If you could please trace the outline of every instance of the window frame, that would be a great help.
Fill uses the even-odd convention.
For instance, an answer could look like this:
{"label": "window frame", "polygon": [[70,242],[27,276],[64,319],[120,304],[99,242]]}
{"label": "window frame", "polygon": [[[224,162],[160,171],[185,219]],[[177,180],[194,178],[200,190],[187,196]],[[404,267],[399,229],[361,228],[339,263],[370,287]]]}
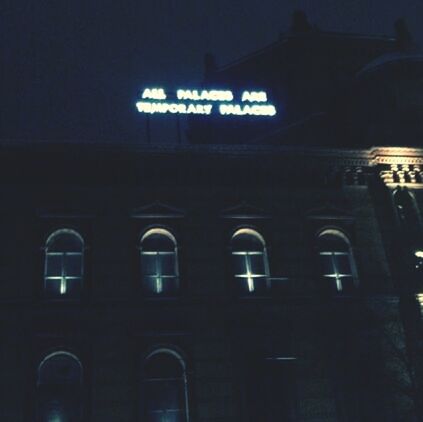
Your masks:
{"label": "window frame", "polygon": [[[231,280],[234,287],[234,290],[239,290],[236,285],[238,280],[243,279],[247,279],[247,288],[248,292],[241,293],[238,291],[238,295],[242,297],[256,297],[261,295],[255,289],[251,289],[250,281],[249,278],[251,278],[251,283],[254,283],[255,278],[265,278],[265,290],[268,294],[272,288],[271,281],[268,248],[265,239],[261,233],[257,228],[248,226],[241,226],[232,231],[229,243],[230,267]],[[243,234],[247,234],[252,236],[259,241],[262,247],[262,252],[238,251],[234,251],[232,243],[237,236]],[[251,260],[249,257],[254,255],[258,255],[262,256],[264,272],[264,274],[256,274],[248,272],[252,269]],[[235,274],[233,262],[233,255],[240,255],[245,257],[244,263],[247,273],[241,274]],[[252,277],[247,277],[251,274]]]}
{"label": "window frame", "polygon": [[[78,301],[82,298],[85,288],[86,276],[85,278],[86,270],[86,243],[82,235],[75,229],[67,227],[62,227],[51,231],[44,243],[43,249],[43,256],[44,260],[43,265],[43,272],[42,295],[45,300],[54,301]],[[46,289],[48,279],[57,279],[61,277],[57,276],[47,276],[48,266],[48,257],[53,255],[51,254],[61,256],[62,279],[64,274],[63,273],[65,266],[64,259],[69,255],[81,257],[81,276],[65,276],[66,285],[69,280],[79,280],[80,286],[80,292],[78,296],[70,296],[65,293],[53,296],[47,294]],[[54,242],[54,238],[62,234],[70,234],[76,237],[81,244],[81,248],[80,252],[49,252],[48,250],[51,243]]]}
{"label": "window frame", "polygon": [[[138,284],[143,295],[144,296],[150,299],[171,299],[180,295],[181,289],[180,269],[179,258],[179,249],[178,242],[173,232],[167,227],[157,225],[153,225],[145,229],[139,237],[137,246],[138,252],[138,269],[139,279]],[[165,294],[158,292],[154,292],[148,291],[145,287],[145,281],[144,277],[160,277],[162,280],[167,278],[174,280],[176,286],[174,294]],[[159,234],[164,236],[173,242],[173,251],[146,251],[147,253],[143,252],[142,244],[150,235]],[[160,256],[170,256],[171,254],[174,258],[174,275],[164,275],[161,273]],[[142,255],[156,256],[154,260],[157,273],[152,275],[143,274],[143,260]]]}
{"label": "window frame", "polygon": [[[324,280],[331,279],[335,279],[335,294],[341,296],[348,296],[349,294],[344,292],[342,286],[342,278],[347,278],[351,277],[353,282],[354,291],[357,292],[360,286],[356,262],[352,245],[350,238],[343,230],[338,227],[332,226],[328,226],[320,229],[315,236],[315,242],[318,259],[318,265],[320,277]],[[321,256],[323,255],[320,246],[321,238],[326,235],[335,237],[341,240],[346,245],[347,252],[332,251],[324,252],[324,254],[330,256],[332,265],[336,272],[330,275],[323,273]],[[347,256],[351,272],[351,274],[340,275],[337,270],[336,256]],[[328,287],[332,290],[332,284]]]}
{"label": "window frame", "polygon": [[144,355],[141,360],[140,377],[140,389],[141,399],[139,415],[140,420],[145,420],[148,408],[146,400],[146,384],[148,381],[146,377],[145,369],[149,359],[158,354],[169,354],[178,361],[182,368],[182,378],[184,390],[184,408],[185,418],[184,422],[189,422],[191,413],[189,404],[190,402],[190,394],[188,377],[187,362],[186,358],[183,353],[177,350],[173,346],[161,345],[150,349],[149,353],[145,354]]}
{"label": "window frame", "polygon": [[86,372],[81,361],[77,355],[69,350],[60,348],[52,350],[47,353],[41,354],[37,362],[34,380],[35,396],[34,416],[37,421],[40,416],[39,411],[40,402],[43,388],[40,382],[40,376],[43,365],[50,359],[58,355],[65,355],[73,359],[78,365],[80,369],[79,376],[79,382],[74,384],[76,385],[79,392],[79,411],[84,421],[86,417],[86,401],[85,397],[86,389]]}

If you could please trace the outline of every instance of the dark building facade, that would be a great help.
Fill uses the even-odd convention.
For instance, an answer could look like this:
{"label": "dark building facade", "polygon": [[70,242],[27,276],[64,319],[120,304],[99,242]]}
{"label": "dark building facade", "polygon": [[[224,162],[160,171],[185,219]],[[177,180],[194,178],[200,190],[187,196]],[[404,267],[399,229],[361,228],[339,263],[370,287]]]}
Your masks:
{"label": "dark building facade", "polygon": [[[378,109],[377,117],[364,113],[357,98],[343,120],[335,113],[340,109],[316,94],[316,110],[309,111],[310,102],[292,111],[294,121],[282,120],[258,142],[240,142],[241,134],[229,144],[226,134],[235,131],[216,122],[191,122],[191,145],[128,146],[34,143],[22,147],[3,140],[0,152],[2,247],[0,273],[0,416],[2,421],[178,421],[423,421],[423,373],[421,319],[423,256],[422,229],[423,189],[423,150],[418,143],[418,101],[412,104],[415,110],[396,145],[392,139],[402,120],[390,120]],[[337,72],[350,96],[355,83],[361,86],[363,72],[370,72],[403,99],[396,86],[419,86],[419,54],[396,50],[396,41],[318,33],[300,25],[281,44],[310,42],[331,47],[334,38],[343,52],[352,44],[357,69]],[[263,59],[260,68],[267,69],[270,64],[259,53],[221,72],[215,69],[213,78],[230,70],[242,80],[245,69]],[[322,108],[324,120],[306,119],[307,124],[291,125],[297,118],[304,119]],[[299,86],[308,81],[292,67],[290,71]],[[282,92],[284,84],[274,78],[271,85]],[[221,134],[220,138],[204,143],[205,136]],[[282,63],[272,48],[266,55]],[[348,141],[334,140],[348,132]],[[239,126],[240,133],[254,129]]]}

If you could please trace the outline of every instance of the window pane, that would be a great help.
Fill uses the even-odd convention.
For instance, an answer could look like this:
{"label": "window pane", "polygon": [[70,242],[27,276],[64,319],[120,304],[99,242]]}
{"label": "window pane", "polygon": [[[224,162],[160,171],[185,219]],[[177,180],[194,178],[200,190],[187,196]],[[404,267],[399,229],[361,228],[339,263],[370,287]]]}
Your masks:
{"label": "window pane", "polygon": [[156,265],[157,255],[151,255],[141,254],[141,270],[143,275],[156,275],[157,273]]}
{"label": "window pane", "polygon": [[148,379],[161,378],[183,378],[183,367],[180,361],[173,355],[169,353],[157,353],[150,358],[146,363],[145,370],[145,374]]}
{"label": "window pane", "polygon": [[65,258],[65,272],[67,276],[71,276],[80,277],[82,276],[82,256],[78,254],[79,255],[66,255]]}
{"label": "window pane", "polygon": [[60,255],[53,255],[49,254],[48,256],[47,254],[46,265],[46,276],[61,276],[62,274],[62,256]]}
{"label": "window pane", "polygon": [[173,277],[163,277],[162,280],[162,293],[166,295],[172,295],[178,292],[178,279],[179,278],[171,276]]}
{"label": "window pane", "polygon": [[76,298],[80,296],[81,294],[81,289],[82,283],[80,278],[76,279],[66,279],[66,289],[65,293],[67,298]]}
{"label": "window pane", "polygon": [[259,252],[263,251],[263,245],[261,241],[257,236],[250,234],[238,234],[232,241],[232,250],[235,251],[259,251]]}
{"label": "window pane", "polygon": [[45,292],[46,296],[51,297],[57,297],[61,296],[61,279],[57,279],[52,280],[50,279],[46,279],[45,282]]}
{"label": "window pane", "polygon": [[70,389],[63,391],[61,390],[45,391],[45,387],[40,389],[42,390],[38,392],[38,421],[43,422],[70,422],[82,420],[82,407],[79,389]]}
{"label": "window pane", "polygon": [[81,252],[83,249],[83,245],[80,239],[77,235],[70,233],[59,233],[51,239],[48,245],[48,251],[63,252]]}
{"label": "window pane", "polygon": [[258,255],[249,255],[251,272],[252,274],[263,275],[266,273],[265,268],[264,261],[264,257],[263,253]]}
{"label": "window pane", "polygon": [[145,275],[147,276],[143,276],[143,290],[147,293],[153,294],[158,293],[158,289],[161,289],[160,284],[161,286],[162,281],[161,279],[155,276],[149,276]]}
{"label": "window pane", "polygon": [[77,360],[69,354],[60,352],[52,356],[45,361],[39,369],[39,376],[38,380],[39,384],[59,384],[64,385],[75,384],[79,384],[82,378],[81,366]]}
{"label": "window pane", "polygon": [[172,252],[175,248],[175,244],[171,238],[163,234],[155,233],[157,234],[152,234],[143,240],[141,247],[142,251],[153,251],[157,252],[162,251],[167,251]]}
{"label": "window pane", "polygon": [[161,255],[159,256],[161,269],[161,274],[166,275],[175,275],[175,256],[172,252],[172,254],[166,255]]}
{"label": "window pane", "polygon": [[267,290],[267,281],[266,277],[258,277],[260,278],[255,278],[253,279],[254,285],[254,292],[259,295],[261,294],[265,294]]}
{"label": "window pane", "polygon": [[336,258],[336,265],[339,273],[342,274],[351,274],[351,269],[349,257],[348,255],[337,255]]}
{"label": "window pane", "polygon": [[155,410],[175,410],[180,409],[181,401],[181,380],[157,379],[147,381],[148,385],[148,406],[150,411]]}
{"label": "window pane", "polygon": [[351,277],[343,277],[341,278],[342,288],[342,293],[346,294],[350,294],[354,292],[355,291],[355,287],[353,278]]}
{"label": "window pane", "polygon": [[324,255],[320,255],[320,259],[321,265],[322,274],[325,275],[334,274],[335,270],[333,265],[333,261],[332,254],[326,254]]}
{"label": "window pane", "polygon": [[265,294],[267,289],[267,281],[266,277],[256,277],[248,279],[247,277],[236,277],[235,281],[237,288],[238,294],[243,295],[261,294]]}
{"label": "window pane", "polygon": [[244,255],[232,255],[233,270],[235,275],[244,274],[248,273],[247,272],[246,260],[246,256]]}
{"label": "window pane", "polygon": [[319,250],[324,251],[343,252],[347,252],[348,250],[348,246],[346,242],[340,236],[331,234],[326,234],[328,235],[324,235],[319,238]]}

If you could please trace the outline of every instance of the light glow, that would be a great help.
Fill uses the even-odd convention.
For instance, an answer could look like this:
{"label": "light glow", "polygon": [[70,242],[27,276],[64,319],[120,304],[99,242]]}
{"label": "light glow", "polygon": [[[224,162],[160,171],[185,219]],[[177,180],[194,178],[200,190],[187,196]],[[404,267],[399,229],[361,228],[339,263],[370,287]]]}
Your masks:
{"label": "light glow", "polygon": [[186,104],[182,103],[152,102],[138,101],[136,104],[138,111],[144,113],[153,114],[157,113],[164,114],[168,113],[175,114],[198,114],[209,115],[212,110],[212,104],[196,104],[190,103]]}
{"label": "light glow", "polygon": [[161,100],[165,100],[167,97],[163,88],[145,88],[142,94],[142,98],[144,99]]}
{"label": "light glow", "polygon": [[157,278],[156,276],[156,293],[162,293],[163,290],[162,279],[159,275]]}
{"label": "light glow", "polygon": [[262,91],[258,92],[251,91],[253,92],[245,91],[244,91],[242,95],[242,102],[248,101],[249,102],[267,102],[267,96],[266,92]]}
{"label": "light glow", "polygon": [[62,295],[66,293],[66,277],[64,276],[61,277],[60,290],[60,294]]}
{"label": "light glow", "polygon": [[415,251],[415,256],[418,258],[423,259],[423,250],[419,250]]}
{"label": "light glow", "polygon": [[233,115],[242,116],[246,115],[255,116],[274,116],[276,113],[276,108],[272,105],[250,105],[228,104],[221,104],[219,107],[219,111],[221,115]]}
{"label": "light glow", "polygon": [[148,114],[188,114],[209,115],[214,114],[222,116],[265,116],[272,117],[277,114],[276,107],[272,104],[268,103],[268,97],[266,91],[243,91],[238,100],[236,99],[234,94],[231,90],[179,89],[169,97],[164,88],[145,88],[142,92],[140,101],[136,102],[137,112]]}
{"label": "light glow", "polygon": [[232,91],[226,90],[227,91],[221,90],[209,90],[211,91],[204,90],[200,91],[196,90],[182,89],[177,89],[177,100],[204,101],[233,101],[233,95]]}

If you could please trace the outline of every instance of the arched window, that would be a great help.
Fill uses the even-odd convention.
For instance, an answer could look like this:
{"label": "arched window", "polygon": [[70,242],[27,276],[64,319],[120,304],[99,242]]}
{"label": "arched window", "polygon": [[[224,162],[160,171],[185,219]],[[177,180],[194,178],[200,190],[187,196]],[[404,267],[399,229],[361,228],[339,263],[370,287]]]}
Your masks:
{"label": "arched window", "polygon": [[269,286],[269,273],[266,249],[263,237],[257,232],[251,229],[244,228],[236,231],[232,237],[231,244],[231,250],[234,275],[238,290],[241,294],[264,293]]}
{"label": "arched window", "polygon": [[188,411],[188,405],[187,384],[185,363],[177,353],[171,350],[165,349],[159,349],[148,356],[145,362],[143,370],[143,394],[142,401],[144,404],[144,410],[143,415],[146,422],[188,422],[189,418]]}
{"label": "arched window", "polygon": [[159,228],[155,228],[147,231],[142,237],[140,244],[140,258],[141,264],[142,286],[145,293],[152,295],[158,295],[171,296],[177,293],[179,286],[177,250],[176,238],[167,230]]}
{"label": "arched window", "polygon": [[338,293],[352,293],[356,287],[356,276],[355,265],[349,240],[341,231],[334,229],[328,229],[321,232],[318,237],[318,250],[323,277],[329,280],[331,288]]}
{"label": "arched window", "polygon": [[38,368],[37,381],[37,422],[62,422],[79,421],[83,419],[82,400],[83,372],[81,363],[73,354],[63,351],[58,351],[47,356],[43,359]]}
{"label": "arched window", "polygon": [[68,229],[61,229],[51,234],[47,240],[45,250],[44,287],[46,296],[54,298],[75,298],[80,296],[82,286],[83,272],[84,242],[81,236],[75,231]]}

